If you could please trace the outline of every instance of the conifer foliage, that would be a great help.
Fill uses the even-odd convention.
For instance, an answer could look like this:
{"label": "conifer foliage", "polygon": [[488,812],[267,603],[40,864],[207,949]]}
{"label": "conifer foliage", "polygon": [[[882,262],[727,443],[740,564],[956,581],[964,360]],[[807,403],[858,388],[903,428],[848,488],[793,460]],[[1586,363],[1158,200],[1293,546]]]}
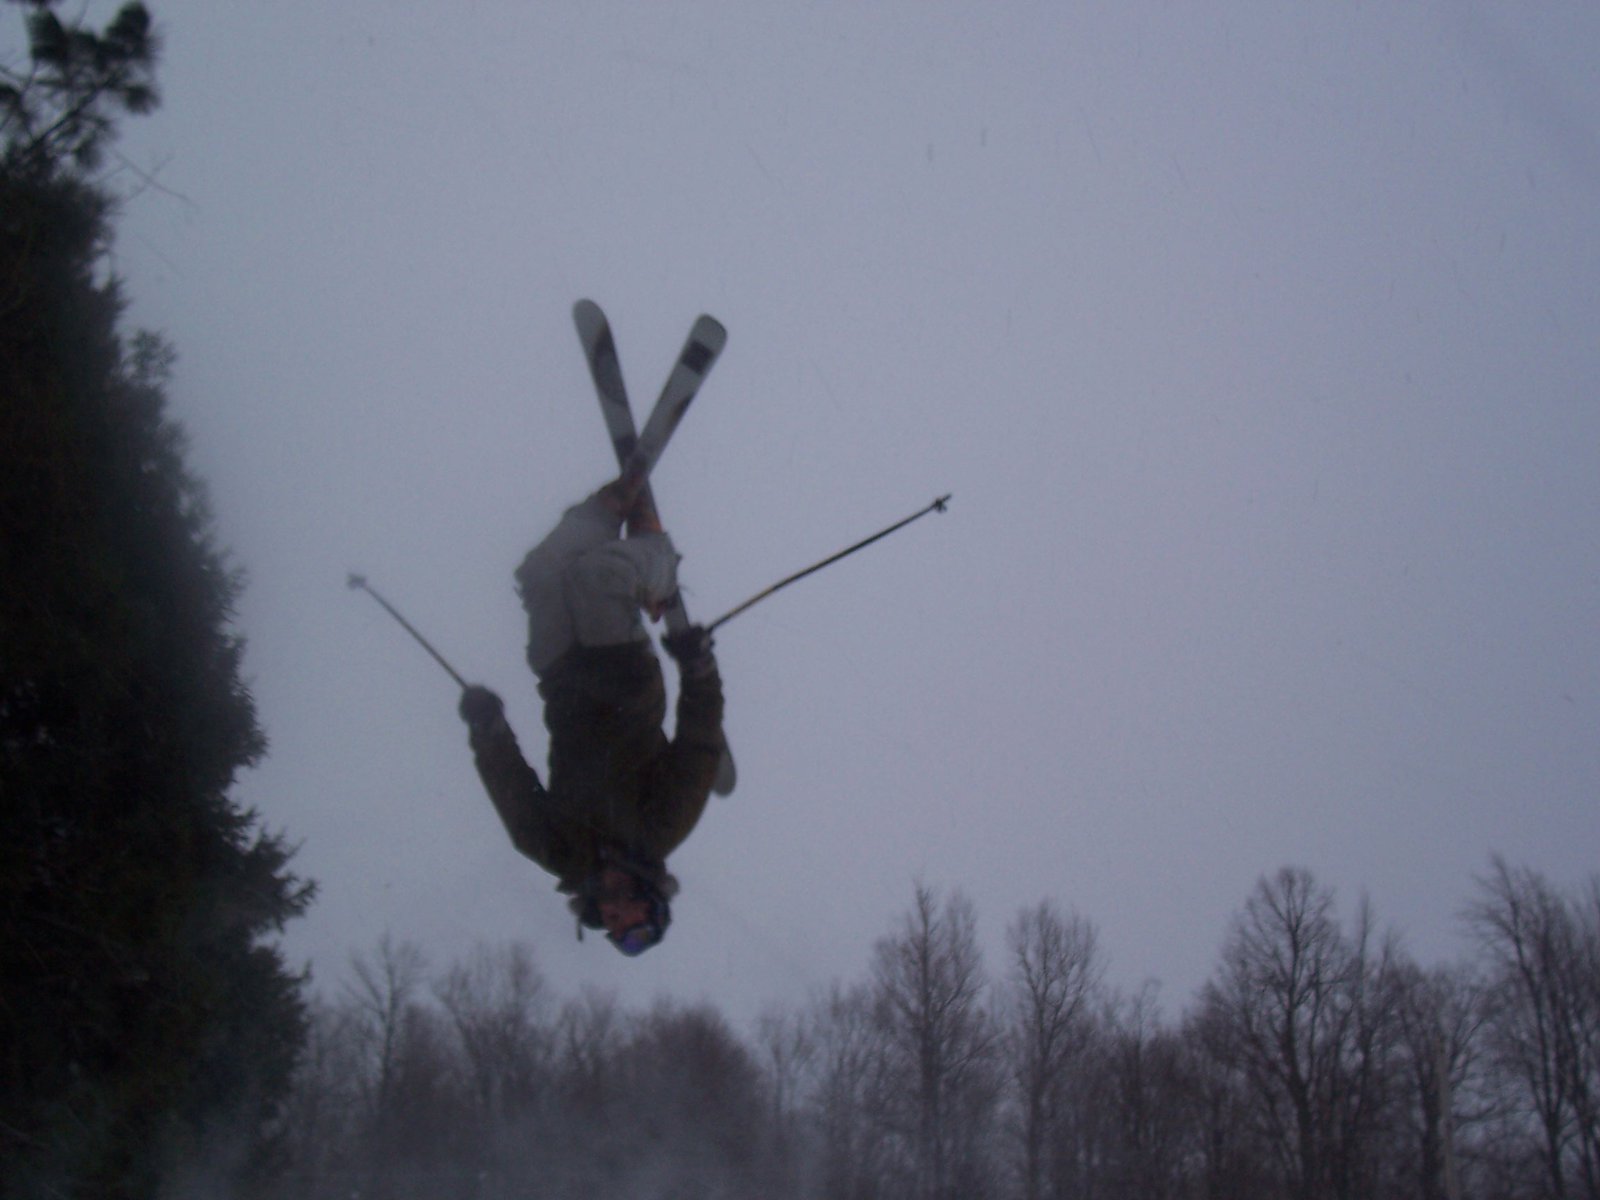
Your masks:
{"label": "conifer foliage", "polygon": [[241,669],[242,641],[230,624],[240,578],[214,543],[202,485],[185,467],[182,433],[163,410],[172,352],[156,335],[120,333],[121,299],[103,269],[116,197],[95,176],[120,114],[151,109],[156,41],[144,6],[127,3],[102,31],[61,22],[48,0],[25,3],[26,62],[8,50],[0,58],[0,447],[0,884],[0,1196],[150,1196],[201,1161],[231,1175],[258,1166],[306,1024],[300,983],[267,939],[309,904],[312,888],[286,871],[291,851],[229,797],[237,773],[260,759],[266,746]]}

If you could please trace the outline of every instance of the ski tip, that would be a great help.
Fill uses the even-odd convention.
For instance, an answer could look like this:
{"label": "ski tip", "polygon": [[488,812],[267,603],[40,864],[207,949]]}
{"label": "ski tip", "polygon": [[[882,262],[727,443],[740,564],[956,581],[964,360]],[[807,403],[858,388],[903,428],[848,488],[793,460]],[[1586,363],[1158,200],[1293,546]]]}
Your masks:
{"label": "ski tip", "polygon": [[727,332],[725,326],[715,318],[707,314],[700,314],[695,321],[691,334],[692,338],[714,346],[718,351],[727,341]]}
{"label": "ski tip", "polygon": [[732,794],[737,784],[737,770],[731,753],[725,749],[719,761],[717,774],[714,781],[713,790],[718,796],[726,797]]}

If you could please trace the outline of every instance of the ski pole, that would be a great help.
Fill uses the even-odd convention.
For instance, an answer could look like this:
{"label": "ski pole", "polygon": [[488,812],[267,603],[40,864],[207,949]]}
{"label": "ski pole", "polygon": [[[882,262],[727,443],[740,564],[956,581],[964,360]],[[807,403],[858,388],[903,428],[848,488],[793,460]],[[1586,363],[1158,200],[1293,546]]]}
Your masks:
{"label": "ski pole", "polygon": [[365,577],[352,572],[348,577],[348,586],[354,590],[364,590],[374,599],[426,650],[464,691],[469,687],[468,683],[449,663],[387,600],[368,584]]}
{"label": "ski pole", "polygon": [[926,507],[894,524],[812,565],[783,579],[761,591],[706,626],[708,634],[762,600],[793,583],[883,538],[931,512],[944,512],[951,495],[946,494],[937,498]]}

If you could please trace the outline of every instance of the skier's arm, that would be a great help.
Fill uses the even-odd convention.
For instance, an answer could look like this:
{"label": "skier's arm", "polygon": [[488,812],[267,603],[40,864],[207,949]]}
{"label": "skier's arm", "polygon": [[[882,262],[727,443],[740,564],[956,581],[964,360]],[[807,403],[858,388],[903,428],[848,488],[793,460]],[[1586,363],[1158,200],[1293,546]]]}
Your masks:
{"label": "skier's arm", "polygon": [[459,709],[469,728],[469,738],[479,776],[516,850],[555,874],[554,832],[544,814],[545,790],[535,770],[526,762],[513,731],[506,722],[500,698],[488,689],[475,686],[464,691]]}
{"label": "skier's arm", "polygon": [[680,685],[673,746],[686,755],[710,756],[714,776],[716,763],[726,746],[722,725],[725,705],[722,685],[716,661],[707,653],[707,661],[694,670],[680,668]]}
{"label": "skier's arm", "polygon": [[674,739],[659,764],[650,802],[657,807],[655,825],[661,832],[662,844],[656,848],[663,857],[687,837],[702,815],[715,782],[720,760],[727,746],[723,730],[724,696],[718,668],[707,640],[702,652],[679,660],[680,684]]}

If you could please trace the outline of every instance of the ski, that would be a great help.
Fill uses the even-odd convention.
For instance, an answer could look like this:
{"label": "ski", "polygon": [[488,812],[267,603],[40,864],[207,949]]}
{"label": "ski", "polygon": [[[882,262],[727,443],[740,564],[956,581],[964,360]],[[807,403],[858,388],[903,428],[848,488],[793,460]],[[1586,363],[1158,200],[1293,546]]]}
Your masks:
{"label": "ski", "polygon": [[[624,468],[624,473],[648,475],[677,427],[726,342],[726,330],[714,318],[703,314],[696,319],[672,370]],[[614,339],[611,347],[615,358]]]}
{"label": "ski", "polygon": [[[602,414],[612,441],[619,469],[625,470],[634,457],[639,440],[630,404],[620,370],[620,362],[608,320],[596,303],[581,299],[574,307],[573,316],[601,405]],[[680,602],[667,612],[669,632],[688,627],[688,620]],[[641,492],[641,501],[652,512],[656,511],[652,488],[647,480]]]}
{"label": "ski", "polygon": [[[638,432],[621,373],[620,360],[608,320],[598,305],[584,298],[574,305],[573,316],[619,467],[624,472],[641,469],[647,477],[726,342],[726,332],[721,324],[705,314],[697,319],[642,434]],[[680,592],[667,608],[663,618],[669,633],[678,632],[692,625]],[[736,770],[730,751],[724,751],[714,788],[717,794],[725,796],[735,790]],[[640,498],[654,512],[656,505],[648,478]]]}
{"label": "ski", "polygon": [[630,406],[621,374],[619,358],[609,323],[600,307],[586,298],[574,304],[573,316],[591,375],[594,382],[607,428],[612,438],[619,466],[631,458],[637,440]]}

